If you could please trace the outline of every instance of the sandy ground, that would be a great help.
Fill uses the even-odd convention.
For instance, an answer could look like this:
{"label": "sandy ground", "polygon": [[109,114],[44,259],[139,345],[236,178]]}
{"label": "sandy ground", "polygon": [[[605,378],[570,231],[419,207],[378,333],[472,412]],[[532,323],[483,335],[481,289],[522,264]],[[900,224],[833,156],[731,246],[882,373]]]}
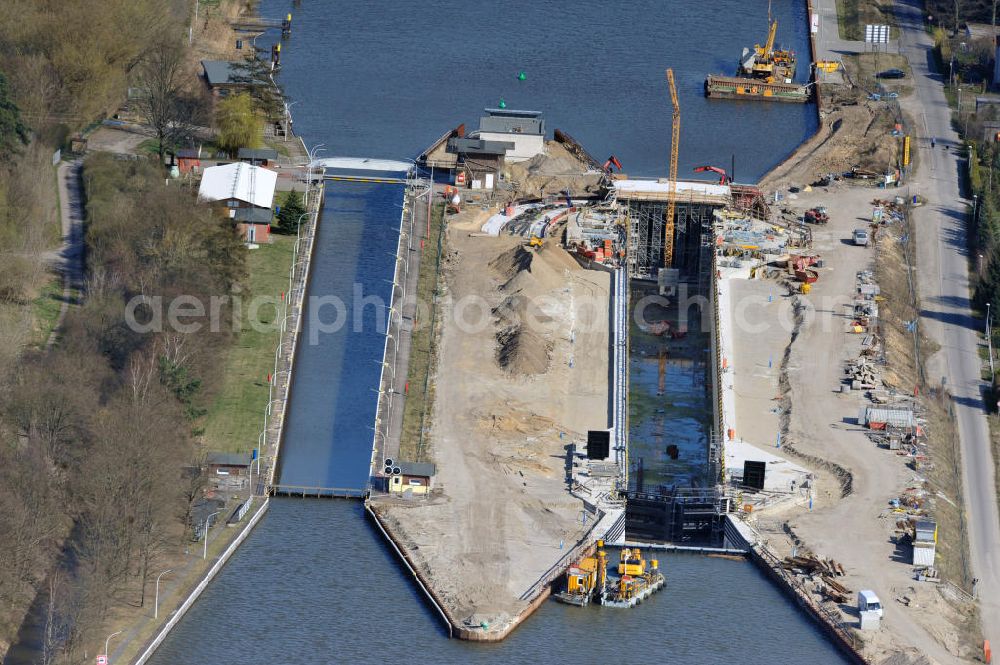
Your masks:
{"label": "sandy ground", "polygon": [[826,101],[823,127],[801,147],[792,157],[769,173],[759,184],[766,191],[795,186],[801,187],[815,182],[825,174],[849,171],[855,166],[882,171],[895,163],[898,141],[885,135],[893,126],[893,120],[885,105],[869,101],[865,96],[845,86],[826,86],[823,93]]}
{"label": "sandy ground", "polygon": [[538,251],[522,248],[523,239],[470,237],[482,225],[483,213],[450,218],[440,359],[435,378],[436,395],[431,454],[439,468],[435,483],[442,493],[428,500],[378,500],[377,510],[388,519],[435,590],[458,620],[487,621],[492,629],[500,629],[528,604],[519,598],[584,535],[580,501],[569,494],[566,479],[567,445],[584,441],[587,430],[608,427],[608,273],[584,270],[563,250],[551,242]]}
{"label": "sandy ground", "polygon": [[507,168],[519,199],[558,194],[564,190],[569,191],[572,196],[589,196],[597,193],[603,174],[591,170],[560,143],[551,140],[546,142],[546,152],[526,161],[508,164]]}
{"label": "sandy ground", "polygon": [[[897,548],[893,535],[894,519],[888,518],[888,502],[914,480],[903,459],[872,444],[856,424],[858,409],[865,403],[860,393],[839,393],[845,360],[857,357],[862,336],[847,332],[856,272],[871,268],[875,252],[848,243],[852,229],[865,225],[871,214],[871,201],[884,192],[842,184],[801,194],[787,205],[798,210],[825,204],[831,212],[831,223],[814,228],[814,252],[826,260],[812,292],[802,297],[808,304],[807,315],[788,359],[787,370],[791,399],[789,425],[781,451],[774,449],[780,416],[779,366],[792,334],[792,297],[777,282],[768,280],[733,282],[732,313],[737,324],[734,368],[738,426],[741,438],[770,453],[787,454],[789,445],[797,452],[788,459],[809,468],[816,475],[811,512],[807,502],[795,501],[764,510],[757,522],[773,549],[786,556],[795,543],[783,532],[785,520],[801,546],[842,563],[847,573],[841,581],[856,594],[859,589],[874,589],[887,607],[882,630],[863,634],[876,661],[912,646],[939,663],[958,663],[958,633],[949,625],[956,613],[934,588],[914,581],[906,547]],[[847,468],[852,477],[852,492],[842,499],[841,478],[819,459]],[[840,608],[848,625],[857,623],[854,609],[846,605]],[[908,608],[895,601],[905,595],[914,601]],[[756,298],[741,306],[741,299]]]}

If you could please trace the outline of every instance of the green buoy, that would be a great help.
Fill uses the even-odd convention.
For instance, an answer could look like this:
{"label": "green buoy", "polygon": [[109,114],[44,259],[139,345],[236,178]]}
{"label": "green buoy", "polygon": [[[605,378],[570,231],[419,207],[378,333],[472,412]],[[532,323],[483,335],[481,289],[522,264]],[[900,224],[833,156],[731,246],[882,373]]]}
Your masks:
{"label": "green buoy", "polygon": [[520,71],[517,76],[518,81],[522,81],[526,80],[526,75],[524,71]]}
{"label": "green buoy", "polygon": [[501,98],[498,105],[498,108],[503,109],[507,108],[505,107],[507,106],[505,101]]}

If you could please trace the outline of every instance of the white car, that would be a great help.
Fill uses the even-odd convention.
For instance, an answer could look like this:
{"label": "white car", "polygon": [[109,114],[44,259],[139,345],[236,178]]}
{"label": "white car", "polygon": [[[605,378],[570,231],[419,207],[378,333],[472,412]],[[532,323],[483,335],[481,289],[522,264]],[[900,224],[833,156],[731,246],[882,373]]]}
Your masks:
{"label": "white car", "polygon": [[858,246],[867,246],[869,242],[869,234],[867,229],[855,229],[852,235],[853,243]]}

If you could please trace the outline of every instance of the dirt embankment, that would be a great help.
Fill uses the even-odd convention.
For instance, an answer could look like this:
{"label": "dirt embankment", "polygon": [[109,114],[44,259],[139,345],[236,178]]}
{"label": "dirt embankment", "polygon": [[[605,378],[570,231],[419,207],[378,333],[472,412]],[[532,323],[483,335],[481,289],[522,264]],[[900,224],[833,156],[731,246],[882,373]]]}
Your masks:
{"label": "dirt embankment", "polygon": [[896,111],[884,102],[872,102],[863,90],[842,85],[827,85],[822,86],[827,111],[822,119],[823,126],[816,135],[802,145],[784,162],[765,176],[759,184],[766,191],[811,184],[829,173],[841,174],[857,167],[869,171],[882,172],[896,165],[899,140],[891,135],[896,122]]}
{"label": "dirt embankment", "polygon": [[435,398],[433,423],[429,433],[430,455],[437,465],[436,493],[428,500],[376,499],[376,510],[390,525],[413,561],[453,616],[476,627],[485,621],[493,632],[504,629],[529,603],[524,593],[584,535],[580,519],[581,502],[568,494],[565,476],[568,445],[584,438],[586,430],[607,427],[608,315],[609,274],[582,269],[564,250],[549,241],[539,250],[522,246],[523,239],[470,237],[481,222],[472,211],[449,219],[448,246],[451,250],[443,268],[445,282],[439,360],[434,376]]}

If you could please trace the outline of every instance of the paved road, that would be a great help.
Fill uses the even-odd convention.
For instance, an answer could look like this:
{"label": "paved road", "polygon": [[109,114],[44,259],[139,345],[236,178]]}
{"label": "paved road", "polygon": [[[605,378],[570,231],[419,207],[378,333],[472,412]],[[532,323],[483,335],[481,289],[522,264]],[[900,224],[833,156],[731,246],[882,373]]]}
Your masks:
{"label": "paved road", "polygon": [[[982,608],[982,626],[985,639],[1000,640],[1000,526],[994,480],[994,464],[990,450],[989,433],[982,400],[981,361],[978,354],[980,320],[971,317],[965,230],[967,203],[960,195],[960,158],[951,148],[959,139],[950,127],[950,114],[943,92],[941,75],[930,69],[932,40],[923,29],[919,0],[897,0],[897,15],[902,29],[901,48],[912,68],[916,93],[902,104],[915,121],[919,147],[919,168],[910,188],[926,197],[929,203],[914,214],[918,247],[919,285],[923,307],[921,325],[942,348],[928,363],[929,381],[936,382],[943,377],[954,398],[962,456],[962,471],[973,572],[979,579],[977,590]],[[937,148],[930,148],[930,137],[937,137]]]}
{"label": "paved road", "polygon": [[81,176],[82,160],[71,162],[62,162],[57,169],[60,206],[62,244],[58,257],[58,269],[62,276],[64,283],[59,315],[47,342],[47,346],[52,346],[57,339],[70,304],[76,302],[75,293],[81,293],[84,285],[84,234],[83,229],[84,209]]}
{"label": "paved road", "polygon": [[394,298],[402,298],[403,302],[394,301],[394,307],[398,308],[402,316],[394,313],[391,318],[389,332],[399,345],[388,344],[386,362],[390,363],[391,370],[384,373],[380,389],[384,392],[391,392],[391,400],[383,398],[381,405],[385,410],[379,412],[382,422],[378,425],[383,436],[376,435],[376,451],[373,463],[373,472],[379,472],[383,458],[399,459],[400,441],[406,397],[412,334],[419,308],[416,297],[420,265],[425,247],[429,249],[433,240],[426,236],[429,212],[428,199],[433,196],[433,191],[416,198],[405,197],[405,204],[413,209],[412,225],[408,216],[403,232],[404,237],[399,249],[405,253],[406,262],[400,263],[398,279],[402,288],[395,287]]}

